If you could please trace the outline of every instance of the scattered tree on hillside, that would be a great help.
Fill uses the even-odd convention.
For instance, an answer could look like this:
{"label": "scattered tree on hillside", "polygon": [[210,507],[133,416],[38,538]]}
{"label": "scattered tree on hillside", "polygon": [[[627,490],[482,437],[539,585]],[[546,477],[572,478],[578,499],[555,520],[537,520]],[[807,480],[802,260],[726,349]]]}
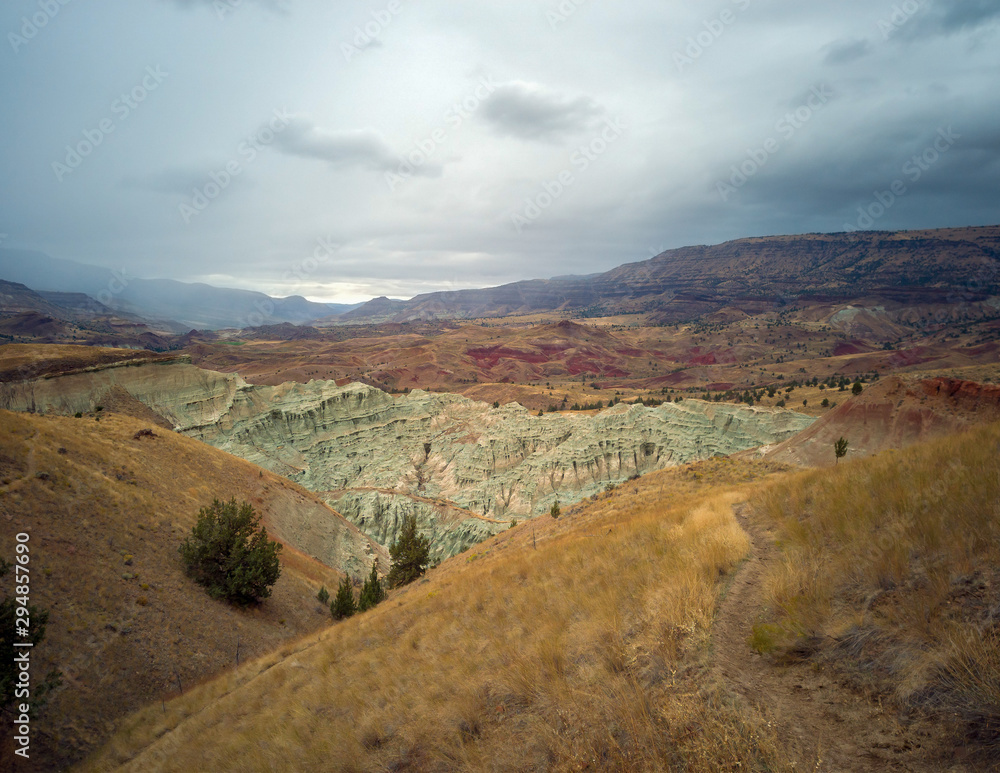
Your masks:
{"label": "scattered tree on hillside", "polygon": [[420,577],[424,573],[429,562],[429,542],[428,538],[417,533],[416,515],[411,515],[405,518],[403,527],[397,539],[390,548],[391,568],[387,580],[389,587],[393,588],[405,585]]}
{"label": "scattered tree on hillside", "polygon": [[353,594],[352,584],[349,577],[345,576],[339,585],[337,593],[331,605],[331,614],[335,620],[341,620],[354,615],[357,610]]}
{"label": "scattered tree on hillside", "polygon": [[852,395],[858,395],[862,393],[863,389],[862,383],[858,380],[859,381],[855,381],[852,387]]}
{"label": "scattered tree on hillside", "polygon": [[383,601],[386,596],[385,590],[378,576],[377,567],[377,562],[374,562],[369,576],[364,583],[360,595],[358,606],[358,611],[363,612],[374,607]]}
{"label": "scattered tree on hillside", "polygon": [[846,454],[848,449],[848,440],[842,436],[835,442],[834,447],[837,463],[839,463],[839,459],[847,455]]}
{"label": "scattered tree on hillside", "polygon": [[561,512],[558,500],[556,500],[551,507],[550,512],[551,517],[556,518],[560,516]]}
{"label": "scattered tree on hillside", "polygon": [[259,601],[270,596],[271,588],[280,576],[280,564],[278,558],[282,545],[268,539],[266,529],[260,525],[260,518],[249,503],[238,504],[234,498],[227,504],[214,499],[212,506],[200,509],[198,520],[190,535],[179,547],[187,574],[204,586],[212,597],[243,605]]}
{"label": "scattered tree on hillside", "polygon": [[329,591],[323,585],[317,594],[317,600],[326,607],[330,602],[330,596]]}

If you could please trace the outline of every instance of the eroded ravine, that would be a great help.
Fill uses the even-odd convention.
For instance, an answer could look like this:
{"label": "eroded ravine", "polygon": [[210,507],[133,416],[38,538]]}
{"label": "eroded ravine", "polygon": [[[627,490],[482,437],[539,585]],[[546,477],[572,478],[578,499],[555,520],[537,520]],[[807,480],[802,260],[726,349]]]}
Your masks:
{"label": "eroded ravine", "polygon": [[382,545],[391,544],[406,518],[416,515],[420,530],[430,538],[432,559],[445,559],[507,527],[511,521],[547,513],[555,502],[569,506],[630,478],[667,467],[780,442],[810,426],[814,419],[792,411],[692,400],[653,406],[619,404],[595,414],[554,412],[538,417],[516,403],[495,407],[456,395],[419,391],[394,396],[363,384],[338,385],[331,381],[252,386],[236,374],[208,372],[181,360],[70,373],[5,385],[0,392],[0,408],[69,414],[93,411],[113,394],[145,407],[183,433],[288,478],[314,492],[347,491],[328,503]]}

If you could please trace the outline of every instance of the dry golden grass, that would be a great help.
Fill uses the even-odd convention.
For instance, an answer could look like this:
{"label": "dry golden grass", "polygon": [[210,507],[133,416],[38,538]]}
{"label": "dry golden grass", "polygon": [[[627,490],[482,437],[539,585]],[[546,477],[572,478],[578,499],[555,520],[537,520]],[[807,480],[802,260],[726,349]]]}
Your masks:
{"label": "dry golden grass", "polygon": [[283,571],[272,596],[261,607],[240,610],[213,599],[184,574],[177,548],[196,521],[198,511],[215,497],[249,499],[266,518],[276,507],[301,507],[308,494],[280,478],[191,439],[156,427],[156,437],[135,438],[136,432],[150,425],[104,411],[81,419],[0,412],[0,555],[12,558],[15,534],[30,533],[31,602],[51,612],[45,640],[31,656],[38,682],[51,667],[63,671],[64,681],[33,731],[32,752],[51,769],[62,769],[107,739],[117,719],[177,691],[178,682],[186,689],[234,665],[237,640],[244,660],[271,651],[283,643],[325,626],[330,617],[314,599],[319,584],[335,585],[338,573],[287,546],[282,552]]}
{"label": "dry golden grass", "polygon": [[129,349],[104,348],[64,344],[5,344],[0,347],[0,381],[18,381],[50,373],[98,366],[120,361],[146,362],[173,358],[179,355]]}
{"label": "dry golden grass", "polygon": [[777,525],[783,558],[767,578],[767,590],[776,614],[757,626],[753,643],[760,649],[814,657],[835,664],[859,684],[907,709],[960,719],[968,741],[994,762],[1000,762],[1000,478],[1000,424],[896,452],[888,452],[868,460],[843,463],[833,470],[801,473],[763,487],[754,498],[755,507]]}
{"label": "dry golden grass", "polygon": [[[701,673],[712,623],[725,578],[747,553],[749,541],[732,516],[732,505],[741,495],[734,489],[689,495],[673,471],[646,477],[560,518],[522,525],[451,561],[372,611],[331,627],[316,643],[287,648],[172,701],[137,713],[83,770],[430,770],[453,771],[544,770],[774,770],[784,763],[764,722],[702,686]],[[767,468],[728,462],[728,478],[753,477]]]}

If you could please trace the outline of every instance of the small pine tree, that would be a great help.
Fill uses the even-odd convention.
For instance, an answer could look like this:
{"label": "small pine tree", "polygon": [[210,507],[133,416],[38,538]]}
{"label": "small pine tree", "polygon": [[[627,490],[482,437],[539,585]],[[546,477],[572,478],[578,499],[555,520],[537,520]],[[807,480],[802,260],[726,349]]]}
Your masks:
{"label": "small pine tree", "polygon": [[403,526],[397,539],[390,548],[391,568],[387,580],[389,587],[394,588],[403,586],[415,580],[424,573],[429,562],[429,538],[417,534],[416,516],[412,515],[405,518]]}
{"label": "small pine tree", "polygon": [[352,616],[357,611],[350,579],[346,575],[338,587],[338,591],[331,605],[331,614],[335,620],[341,620]]}
{"label": "small pine tree", "polygon": [[550,513],[551,517],[556,518],[560,516],[561,512],[558,500],[556,500],[550,509]]}
{"label": "small pine tree", "polygon": [[856,396],[861,394],[863,390],[863,386],[859,380],[853,383],[852,390],[852,394]]}
{"label": "small pine tree", "polygon": [[329,591],[323,585],[317,595],[317,600],[325,606],[329,605],[330,601],[330,596]]}
{"label": "small pine tree", "polygon": [[364,584],[361,591],[358,606],[358,612],[363,612],[374,607],[380,603],[385,599],[386,595],[384,588],[378,576],[377,567],[377,561],[372,566],[371,572]]}
{"label": "small pine tree", "polygon": [[839,465],[839,459],[847,455],[846,454],[848,449],[848,440],[842,436],[835,442],[834,447],[837,462]]}

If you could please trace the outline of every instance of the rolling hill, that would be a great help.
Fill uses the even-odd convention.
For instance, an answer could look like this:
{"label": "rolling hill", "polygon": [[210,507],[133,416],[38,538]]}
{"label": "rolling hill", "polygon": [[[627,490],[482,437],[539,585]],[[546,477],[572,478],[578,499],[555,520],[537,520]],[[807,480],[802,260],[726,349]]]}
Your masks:
{"label": "rolling hill", "polygon": [[860,395],[835,408],[806,430],[766,451],[766,458],[780,462],[811,467],[835,465],[834,444],[841,436],[849,441],[848,454],[867,456],[947,435],[982,424],[1000,420],[1000,387],[947,378],[921,379],[891,376],[869,387]]}
{"label": "rolling hill", "polygon": [[644,476],[562,514],[514,528],[439,567],[374,610],[331,627],[316,640],[270,654],[168,703],[137,712],[83,770],[311,770],[492,771],[501,770],[718,771],[723,770],[986,771],[1000,761],[1000,663],[997,659],[997,498],[1000,425],[994,424],[880,457],[847,461],[835,469],[788,473],[768,462],[712,460]]}
{"label": "rolling hill", "polygon": [[85,294],[116,311],[137,315],[150,320],[180,323],[177,332],[190,328],[211,329],[248,326],[265,322],[283,322],[300,323],[352,309],[351,305],[331,305],[311,302],[301,297],[272,298],[260,292],[215,287],[201,283],[187,283],[164,279],[146,279],[127,276],[107,269],[49,256],[39,252],[7,249],[0,251],[0,278],[26,285],[34,290]]}
{"label": "rolling hill", "polygon": [[598,316],[639,312],[655,312],[663,322],[686,321],[727,308],[755,313],[816,300],[824,302],[865,298],[904,305],[973,302],[1000,294],[1000,226],[903,232],[865,232],[748,238],[712,246],[695,246],[672,250],[645,261],[627,264],[594,276],[520,282],[488,289],[423,294],[405,302],[376,299],[344,316],[344,321],[405,321],[444,318],[477,318],[571,310]]}
{"label": "rolling hill", "polygon": [[[30,534],[31,601],[50,612],[47,637],[34,653],[33,666],[37,681],[52,667],[63,672],[63,684],[33,730],[32,757],[47,761],[40,769],[62,769],[106,739],[122,716],[234,666],[238,645],[241,659],[259,656],[325,626],[330,614],[314,600],[320,584],[332,587],[342,574],[337,570],[366,554],[385,563],[384,553],[317,498],[284,479],[143,419],[111,411],[112,406],[79,418],[41,416],[0,411],[0,540],[5,555],[14,556],[14,534]],[[261,513],[271,536],[284,542],[282,574],[270,598],[258,607],[242,610],[214,600],[184,574],[176,549],[194,524],[200,507],[233,497],[250,503]],[[296,548],[304,531],[339,531],[339,561],[331,559],[328,567]],[[142,429],[152,429],[153,435],[136,435]]]}

